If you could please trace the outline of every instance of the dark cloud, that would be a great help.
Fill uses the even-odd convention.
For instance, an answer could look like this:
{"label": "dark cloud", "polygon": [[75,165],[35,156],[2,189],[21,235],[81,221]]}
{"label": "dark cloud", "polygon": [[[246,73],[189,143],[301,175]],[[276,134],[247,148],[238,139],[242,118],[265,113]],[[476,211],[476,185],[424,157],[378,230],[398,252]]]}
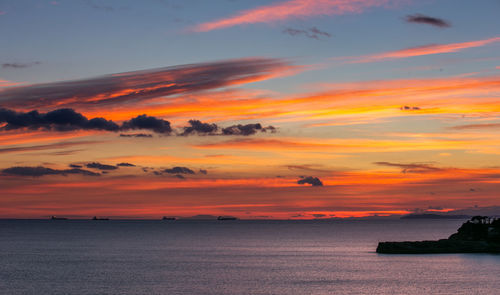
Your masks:
{"label": "dark cloud", "polygon": [[39,129],[59,131],[86,130],[98,130],[115,132],[140,129],[145,130],[150,130],[157,133],[165,134],[169,134],[172,130],[170,126],[170,122],[159,118],[148,116],[143,114],[124,122],[120,126],[112,121],[98,117],[89,119],[72,109],[59,109],[45,113],[40,113],[36,110],[28,112],[18,112],[0,107],[0,123],[7,123],[0,130],[11,130],[24,128],[35,130]]}
{"label": "dark cloud", "polygon": [[[173,130],[169,121],[143,114],[129,120],[125,121],[120,125],[110,120],[100,117],[89,119],[72,109],[58,109],[45,113],[40,113],[36,110],[28,112],[18,112],[8,109],[0,108],[0,126],[4,122],[4,126],[0,127],[1,131],[20,129],[59,131],[88,130],[96,130],[113,132],[135,130],[148,130],[159,134],[170,135]],[[198,120],[189,120],[190,126],[182,127],[179,135],[183,136],[192,134],[205,135],[241,135],[245,136],[252,135],[258,132],[276,132],[276,128],[272,126],[263,127],[260,123],[233,125],[222,129],[214,123],[204,123]],[[120,134],[120,137],[153,137],[149,134],[139,133],[137,134]]]}
{"label": "dark cloud", "polygon": [[299,184],[309,184],[313,186],[323,186],[323,184],[321,180],[319,178],[310,176],[307,177],[301,176],[301,180],[300,178],[297,182]]}
{"label": "dark cloud", "polygon": [[307,32],[307,31],[299,29],[289,28],[287,28],[282,31],[285,35],[286,34],[293,36],[304,34],[308,33]]}
{"label": "dark cloud", "polygon": [[275,133],[277,132],[277,128],[273,126],[270,125],[261,129],[261,132],[267,132],[269,131],[271,133]]}
{"label": "dark cloud", "polygon": [[332,35],[324,31],[322,31],[316,27],[310,27],[312,28],[305,29],[301,29],[287,28],[282,31],[282,33],[287,34],[291,36],[298,36],[302,35],[312,39],[320,40],[320,37],[325,37],[330,38],[331,36]]}
{"label": "dark cloud", "polygon": [[202,169],[199,170],[200,173],[205,175],[209,173],[207,172],[209,171]]}
{"label": "dark cloud", "polygon": [[137,133],[135,134],[120,134],[120,137],[126,137],[143,138],[151,138],[154,136],[150,134],[141,133]]}
{"label": "dark cloud", "polygon": [[72,169],[67,169],[61,170],[44,167],[40,166],[36,167],[31,167],[15,166],[17,167],[12,167],[1,170],[2,174],[7,175],[24,176],[39,177],[47,175],[61,175],[78,174],[88,176],[99,176],[101,174],[90,171],[76,168]]}
{"label": "dark cloud", "polygon": [[103,170],[115,170],[119,168],[116,166],[104,164],[102,164],[98,162],[90,162],[92,163],[87,163],[86,166],[88,168]]}
{"label": "dark cloud", "polygon": [[406,22],[411,23],[427,24],[430,25],[437,27],[444,28],[451,27],[451,25],[448,21],[438,18],[428,16],[421,14],[413,14],[415,15],[410,15],[406,16]]}
{"label": "dark cloud", "polygon": [[421,110],[421,108],[419,107],[412,106],[408,106],[404,105],[406,106],[402,106],[401,105],[400,110],[408,111],[406,110]]}
{"label": "dark cloud", "polygon": [[142,129],[154,131],[154,132],[164,134],[169,134],[173,131],[170,125],[170,122],[162,119],[160,119],[143,114],[138,116],[137,117],[123,123],[121,129],[124,130],[129,130]]}
{"label": "dark cloud", "polygon": [[82,165],[74,164],[69,164],[69,167],[72,168],[82,168]]}
{"label": "dark cloud", "polygon": [[192,175],[196,173],[192,170],[186,167],[173,167],[173,168],[161,170],[162,171],[153,171],[153,174],[159,176],[161,176],[167,174],[172,175],[173,173],[173,177],[175,177],[179,179],[183,179],[187,178],[183,175],[190,174]]}
{"label": "dark cloud", "polygon": [[206,135],[238,135],[247,136],[252,135],[258,132],[266,132],[268,131],[274,133],[277,129],[272,126],[262,127],[261,123],[254,123],[242,125],[243,124],[233,125],[225,128],[217,126],[215,123],[204,123],[198,120],[190,120],[189,122],[190,126],[183,127],[183,132],[179,134],[182,136],[193,134]]}
{"label": "dark cloud", "polygon": [[324,31],[319,30],[317,27],[312,27],[308,29],[311,33],[318,35],[324,36],[327,37],[331,37],[331,34],[328,33]]}
{"label": "dark cloud", "polygon": [[184,131],[179,135],[183,135],[183,136],[192,134],[211,135],[215,134],[218,130],[219,128],[216,124],[204,123],[198,120],[189,120],[189,122],[187,122],[191,125],[189,126],[184,127]]}
{"label": "dark cloud", "polygon": [[1,65],[3,69],[4,68],[8,68],[17,69],[26,68],[41,64],[41,62],[37,61],[36,62],[22,63],[4,63]]}
{"label": "dark cloud", "polygon": [[135,167],[136,165],[129,163],[123,162],[125,163],[120,163],[115,166],[122,167]]}
{"label": "dark cloud", "polygon": [[276,128],[272,126],[264,127],[259,123],[255,123],[257,124],[250,124],[242,125],[240,124],[227,127],[222,129],[222,134],[225,135],[241,135],[245,136],[252,135],[259,131],[261,132],[265,132],[269,131],[274,133],[275,131],[276,133]]}
{"label": "dark cloud", "polygon": [[28,112],[18,112],[0,107],[0,123],[7,123],[0,130],[11,130],[25,128],[34,130],[39,129],[62,131],[68,131],[81,129],[88,130],[94,130],[117,131],[121,129],[114,121],[109,121],[103,118],[98,118],[88,119],[81,114],[76,112],[72,109],[59,109],[45,113],[40,113],[36,110]]}
{"label": "dark cloud", "polygon": [[194,174],[196,173],[192,170],[186,167],[174,167],[170,169],[164,169],[163,171],[164,173],[175,174]]}
{"label": "dark cloud", "polygon": [[313,217],[318,218],[326,217],[326,215],[324,214],[312,214]]}
{"label": "dark cloud", "polygon": [[435,167],[429,164],[421,163],[412,163],[404,164],[400,163],[384,162],[375,162],[373,163],[380,166],[397,167],[402,169],[402,173],[422,173],[434,171],[440,171],[443,169],[436,167]]}
{"label": "dark cloud", "polygon": [[82,80],[68,81],[12,87],[0,91],[0,104],[6,107],[14,108],[18,107],[35,109],[36,108],[72,107],[83,106],[95,108],[160,97],[164,97],[224,87],[272,77],[278,73],[293,69],[285,60],[264,58],[245,58],[247,59],[229,60],[216,62],[185,65],[101,76]]}

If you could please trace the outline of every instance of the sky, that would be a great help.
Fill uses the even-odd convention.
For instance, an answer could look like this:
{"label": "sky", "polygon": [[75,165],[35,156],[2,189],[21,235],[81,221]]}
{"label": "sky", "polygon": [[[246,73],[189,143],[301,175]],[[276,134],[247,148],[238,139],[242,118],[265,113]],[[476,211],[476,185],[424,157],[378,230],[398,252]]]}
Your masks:
{"label": "sky", "polygon": [[46,218],[53,215],[75,218],[98,216],[117,218],[159,218],[163,216],[225,215],[248,219],[299,219],[378,216],[429,212],[434,213],[500,206],[500,17],[500,1],[424,0],[145,0],[0,0],[0,161],[0,218]]}

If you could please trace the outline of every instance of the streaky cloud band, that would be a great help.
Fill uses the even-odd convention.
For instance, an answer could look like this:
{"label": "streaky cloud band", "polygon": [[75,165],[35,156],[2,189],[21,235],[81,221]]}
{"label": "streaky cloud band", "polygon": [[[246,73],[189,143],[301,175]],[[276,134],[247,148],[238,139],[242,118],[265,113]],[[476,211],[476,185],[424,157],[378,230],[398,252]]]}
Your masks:
{"label": "streaky cloud band", "polygon": [[299,66],[291,66],[285,59],[261,58],[244,58],[214,62],[184,65],[106,75],[87,79],[10,87],[0,90],[0,103],[5,107],[31,109],[48,109],[56,107],[67,107],[84,106],[89,107],[118,105],[130,102],[170,96],[237,85],[268,79],[286,74]]}

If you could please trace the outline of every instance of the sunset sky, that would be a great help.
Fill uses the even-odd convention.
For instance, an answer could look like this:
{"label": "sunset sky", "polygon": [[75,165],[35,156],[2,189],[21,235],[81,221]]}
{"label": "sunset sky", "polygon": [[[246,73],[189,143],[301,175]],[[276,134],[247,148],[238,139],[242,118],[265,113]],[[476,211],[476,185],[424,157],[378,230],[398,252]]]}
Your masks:
{"label": "sunset sky", "polygon": [[140,0],[0,0],[0,218],[46,218],[52,215],[72,217],[157,218],[163,216],[230,215],[245,219],[300,219],[401,214],[416,212],[441,212],[500,204],[500,1],[424,0]]}

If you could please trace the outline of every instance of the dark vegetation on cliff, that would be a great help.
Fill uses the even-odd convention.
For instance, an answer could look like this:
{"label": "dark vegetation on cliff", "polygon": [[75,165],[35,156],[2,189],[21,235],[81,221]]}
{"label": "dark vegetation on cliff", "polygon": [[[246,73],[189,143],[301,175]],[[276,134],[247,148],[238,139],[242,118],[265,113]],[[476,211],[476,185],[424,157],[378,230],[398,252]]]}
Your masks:
{"label": "dark vegetation on cliff", "polygon": [[442,239],[437,241],[397,242],[380,242],[377,248],[377,253],[394,254],[418,254],[441,253],[500,253],[500,219],[496,219],[485,216],[474,216],[460,227],[457,232],[453,234],[447,239]]}

